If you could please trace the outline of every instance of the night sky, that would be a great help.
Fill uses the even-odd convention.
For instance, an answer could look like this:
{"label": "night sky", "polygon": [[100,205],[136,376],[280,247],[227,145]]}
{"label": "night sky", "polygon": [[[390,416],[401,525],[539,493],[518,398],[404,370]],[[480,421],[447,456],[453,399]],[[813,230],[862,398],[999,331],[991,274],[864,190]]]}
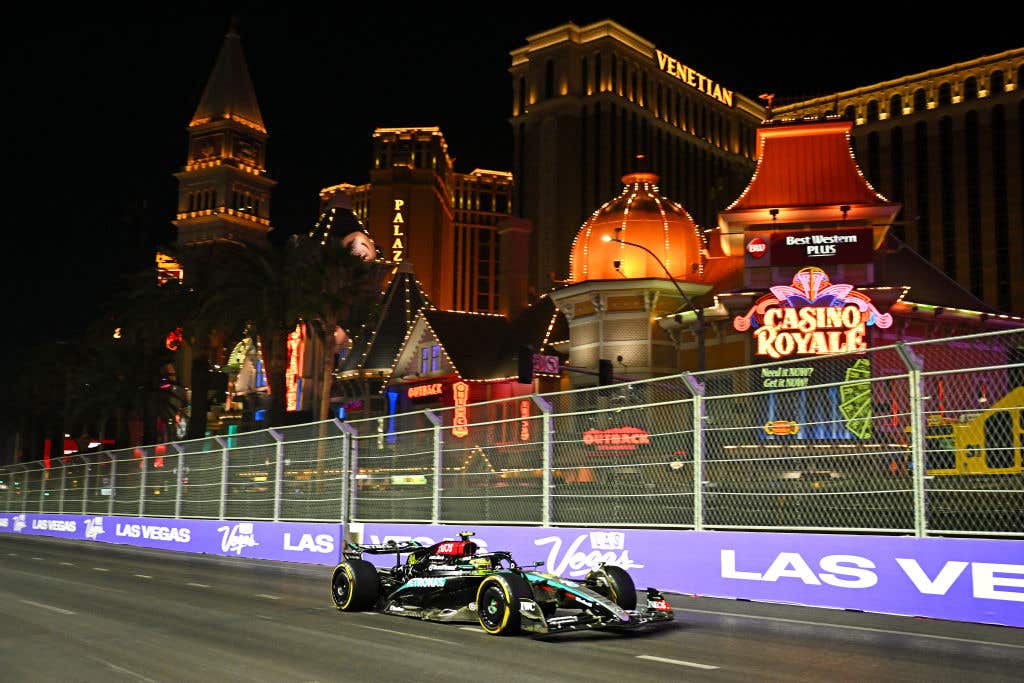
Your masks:
{"label": "night sky", "polygon": [[352,9],[356,3],[335,3],[331,10],[312,3],[266,3],[206,10],[160,3],[125,11],[86,8],[6,14],[3,28],[6,208],[3,228],[9,269],[4,279],[9,344],[14,351],[41,338],[72,338],[118,285],[118,274],[150,264],[155,245],[173,241],[177,182],[171,175],[185,163],[188,125],[235,11],[240,17],[241,39],[269,137],[268,169],[279,183],[272,196],[272,226],[284,233],[305,232],[315,219],[318,189],[329,184],[367,181],[372,130],[384,126],[437,125],[442,129],[459,173],[479,167],[511,171],[509,50],[525,45],[526,36],[572,21],[580,26],[609,17],[720,84],[750,97],[774,91],[778,104],[869,84],[1021,46],[1019,26],[981,5],[942,30],[915,23],[922,11],[869,16],[870,5],[816,3],[802,12],[745,18],[738,5],[715,11],[688,4],[691,13],[674,19],[647,9],[658,4],[625,5],[617,15],[550,2],[551,10],[515,15],[518,4],[476,4],[476,14],[447,13],[446,4],[383,4],[386,10]]}

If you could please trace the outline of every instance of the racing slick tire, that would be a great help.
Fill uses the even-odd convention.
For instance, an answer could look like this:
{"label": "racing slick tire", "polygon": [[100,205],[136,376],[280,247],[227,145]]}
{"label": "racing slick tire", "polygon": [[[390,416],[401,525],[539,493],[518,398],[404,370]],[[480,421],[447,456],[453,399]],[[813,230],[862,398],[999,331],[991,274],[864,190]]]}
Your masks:
{"label": "racing slick tire", "polygon": [[598,585],[600,592],[604,593],[620,607],[626,610],[635,610],[637,605],[637,595],[634,582],[628,573],[620,567],[613,565],[606,565],[592,571],[588,576],[586,583],[594,582]]}
{"label": "racing slick tire", "polygon": [[332,581],[332,600],[335,607],[343,611],[361,611],[372,607],[378,599],[381,591],[380,581],[376,568],[369,562],[359,559],[348,559],[337,566],[333,572]]}
{"label": "racing slick tire", "polygon": [[478,620],[484,631],[491,635],[506,636],[519,634],[521,627],[520,599],[533,599],[531,587],[526,580],[516,574],[488,575],[479,585],[476,599]]}

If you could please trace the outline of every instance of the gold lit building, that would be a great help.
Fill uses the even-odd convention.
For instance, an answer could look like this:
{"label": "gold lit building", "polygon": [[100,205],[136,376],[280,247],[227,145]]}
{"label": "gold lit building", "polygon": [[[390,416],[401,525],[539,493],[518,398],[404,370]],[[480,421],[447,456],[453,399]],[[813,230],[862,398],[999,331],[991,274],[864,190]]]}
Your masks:
{"label": "gold lit building", "polygon": [[534,223],[530,271],[531,284],[544,291],[563,275],[574,236],[581,223],[620,187],[617,181],[632,170],[637,153],[648,156],[651,171],[664,179],[664,192],[686,205],[699,226],[712,226],[717,212],[743,188],[754,170],[754,133],[764,114],[761,105],[679,61],[686,55],[669,54],[615,22],[607,20],[580,27],[571,23],[526,37],[526,45],[511,51],[513,152],[517,188],[514,213]]}
{"label": "gold lit building", "polygon": [[513,269],[508,266],[523,261],[529,227],[511,217],[513,180],[509,172],[475,169],[469,173],[455,173],[442,131],[436,127],[404,127],[375,129],[369,182],[358,186],[345,183],[325,188],[319,193],[323,204],[339,190],[351,196],[355,213],[367,228],[387,261],[409,263],[428,298],[439,308],[477,312],[508,313],[525,305],[525,268]]}
{"label": "gold lit building", "polygon": [[1024,313],[1024,191],[1022,184],[1024,159],[1021,80],[1024,76],[1024,47],[776,108],[776,119],[838,114],[854,123],[851,139],[859,163],[870,183],[891,200],[903,203],[903,212],[893,225],[893,233],[965,288],[994,308],[1019,315]]}

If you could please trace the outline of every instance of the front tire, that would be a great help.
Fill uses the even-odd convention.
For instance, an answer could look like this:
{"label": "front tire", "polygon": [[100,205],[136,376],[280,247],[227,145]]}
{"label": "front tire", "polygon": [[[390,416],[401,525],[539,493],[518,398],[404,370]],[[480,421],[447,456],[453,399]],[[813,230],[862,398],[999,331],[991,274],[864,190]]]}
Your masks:
{"label": "front tire", "polygon": [[479,585],[476,598],[478,619],[481,626],[488,634],[502,636],[517,635],[521,629],[520,599],[532,599],[532,591],[527,581],[515,574],[487,576]]}
{"label": "front tire", "polygon": [[588,575],[586,583],[594,583],[600,592],[612,600],[621,608],[627,610],[635,610],[637,603],[637,595],[634,582],[626,571],[620,567],[612,565],[607,565],[594,570]]}
{"label": "front tire", "polygon": [[369,562],[359,559],[349,559],[340,564],[335,568],[332,578],[332,600],[335,607],[343,611],[359,611],[371,608],[376,602],[380,594],[380,581],[376,568]]}

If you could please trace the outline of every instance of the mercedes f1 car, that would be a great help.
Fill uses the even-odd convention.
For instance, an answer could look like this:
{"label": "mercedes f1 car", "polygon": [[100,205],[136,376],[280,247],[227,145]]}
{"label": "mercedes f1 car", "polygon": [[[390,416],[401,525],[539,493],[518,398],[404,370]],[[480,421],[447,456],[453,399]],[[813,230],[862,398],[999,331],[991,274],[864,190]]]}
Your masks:
{"label": "mercedes f1 car", "polygon": [[[646,588],[646,603],[638,609],[637,591],[629,574],[619,566],[602,564],[592,569],[580,583],[516,564],[509,551],[480,552],[471,532],[461,532],[458,540],[445,540],[428,546],[412,541],[365,545],[346,542],[343,561],[334,569],[332,579],[332,601],[340,611],[372,611],[442,622],[478,622],[486,633],[503,636],[524,632],[540,635],[591,629],[606,630],[634,629],[673,620],[673,609],[656,588]],[[362,558],[364,554],[375,555],[395,554],[395,566],[378,567]]]}

